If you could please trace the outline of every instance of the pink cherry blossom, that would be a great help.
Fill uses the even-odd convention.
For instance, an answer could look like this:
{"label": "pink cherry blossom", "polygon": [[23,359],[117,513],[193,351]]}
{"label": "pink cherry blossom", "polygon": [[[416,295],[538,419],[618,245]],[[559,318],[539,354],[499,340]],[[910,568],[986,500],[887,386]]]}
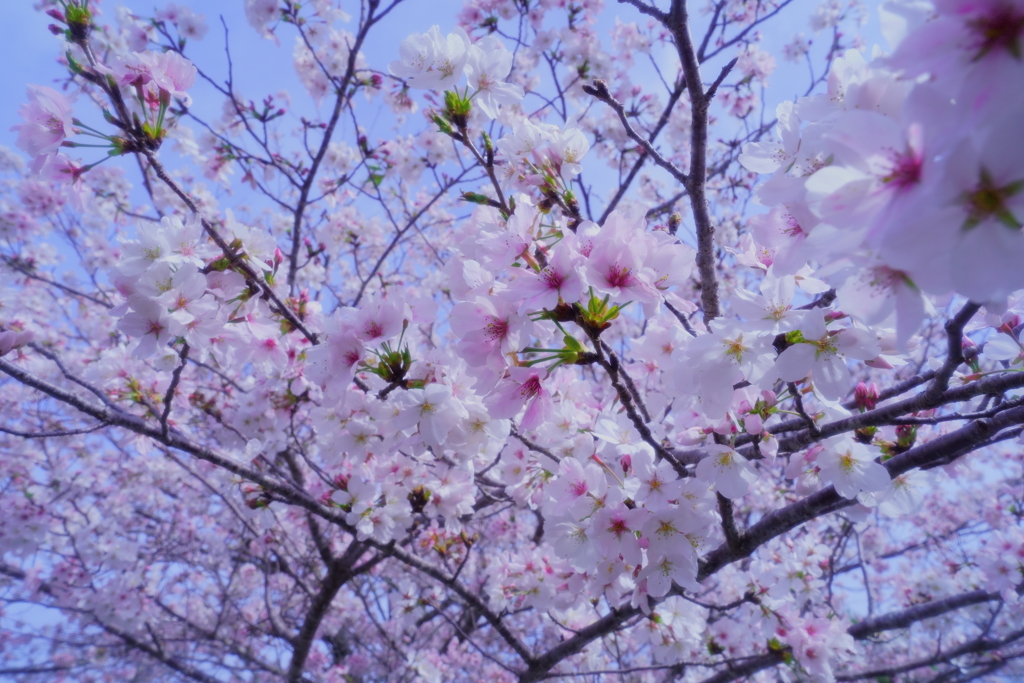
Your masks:
{"label": "pink cherry blossom", "polygon": [[746,494],[750,484],[758,479],[754,465],[727,446],[714,444],[705,447],[709,455],[699,462],[696,471],[698,477],[703,481],[713,485],[715,489],[725,497],[733,499],[739,498]]}
{"label": "pink cherry blossom", "polygon": [[487,409],[492,418],[515,418],[525,405],[526,411],[520,421],[519,426],[522,431],[530,431],[547,419],[553,409],[550,395],[542,383],[547,372],[541,369],[521,367],[508,368],[508,378],[502,380],[486,400]]}
{"label": "pink cherry blossom", "polygon": [[56,152],[64,140],[74,134],[72,110],[73,96],[69,98],[46,86],[30,85],[27,92],[30,102],[19,109],[19,114],[26,122],[14,126],[10,129],[18,131],[17,146],[31,156],[36,158]]}

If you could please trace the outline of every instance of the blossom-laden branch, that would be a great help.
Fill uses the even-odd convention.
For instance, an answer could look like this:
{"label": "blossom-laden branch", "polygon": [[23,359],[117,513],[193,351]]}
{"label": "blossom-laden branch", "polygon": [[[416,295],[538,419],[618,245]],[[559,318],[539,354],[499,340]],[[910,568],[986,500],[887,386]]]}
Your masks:
{"label": "blossom-laden branch", "polygon": [[[699,17],[684,0],[624,0],[608,43],[596,3],[467,3],[451,33],[434,26],[387,45],[391,4],[365,0],[352,20],[331,3],[249,0],[241,10],[261,41],[288,38],[300,93],[285,93],[270,73],[244,98],[233,15],[222,16],[225,66],[192,64],[207,24],[191,8],[174,6],[105,27],[86,0],[69,0],[45,11],[65,43],[62,84],[30,87],[15,132],[29,165],[0,153],[0,268],[10,277],[0,300],[0,548],[4,606],[27,602],[59,617],[30,631],[7,619],[0,631],[21,650],[0,652],[0,672],[25,679],[49,674],[122,680],[148,669],[184,679],[535,681],[575,676],[738,681],[785,664],[798,677],[851,680],[926,671],[957,680],[1021,667],[1019,601],[1024,572],[1019,493],[1024,408],[1022,148],[1011,126],[1024,101],[1000,84],[1020,81],[1019,11],[1003,5],[937,10],[886,57],[870,61],[855,50],[857,16],[846,7],[820,8],[812,16],[815,50],[799,35],[785,47],[786,66],[764,50],[762,31],[799,16],[789,0],[740,7],[716,1]],[[770,81],[800,76],[804,97],[766,112]]]}

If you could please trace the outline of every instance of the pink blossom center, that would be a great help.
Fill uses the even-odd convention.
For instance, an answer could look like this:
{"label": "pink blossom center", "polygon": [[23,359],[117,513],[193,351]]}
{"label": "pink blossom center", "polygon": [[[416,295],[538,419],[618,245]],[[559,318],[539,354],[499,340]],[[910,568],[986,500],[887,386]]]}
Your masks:
{"label": "pink blossom center", "polygon": [[529,399],[537,395],[541,391],[541,386],[539,377],[533,376],[523,383],[519,389],[518,392],[521,397],[525,399]]}
{"label": "pink blossom center", "polygon": [[799,236],[805,234],[797,220],[791,215],[787,214],[785,219],[787,226],[783,231],[787,235],[793,237]]}
{"label": "pink blossom center", "polygon": [[991,14],[969,21],[967,25],[974,35],[976,41],[973,47],[977,51],[973,59],[977,61],[993,50],[1004,49],[1019,61],[1021,57],[1021,38],[1024,33],[1024,13],[1020,13],[1010,3],[1006,3],[994,10]]}
{"label": "pink blossom center", "polygon": [[564,282],[564,278],[561,274],[549,269],[545,269],[542,276],[546,285],[549,289],[559,289]]}
{"label": "pink blossom center", "polygon": [[588,489],[587,483],[582,480],[571,483],[569,488],[572,494],[576,497],[582,496],[587,493]]}
{"label": "pink blossom center", "polygon": [[630,531],[624,519],[618,517],[612,519],[608,531],[616,536],[616,537],[621,538],[623,534],[629,533]]}
{"label": "pink blossom center", "polygon": [[883,182],[892,186],[899,190],[903,190],[918,184],[921,179],[922,159],[912,152],[903,154],[894,153],[892,157],[892,165],[889,175],[882,178]]}
{"label": "pink blossom center", "polygon": [[868,271],[869,283],[872,288],[882,290],[893,290],[903,279],[903,273],[884,266],[879,266]]}
{"label": "pink blossom center", "polygon": [[508,333],[508,321],[492,317],[485,328],[485,336],[488,341],[493,341],[504,338]]}
{"label": "pink blossom center", "polygon": [[628,287],[632,282],[632,269],[621,267],[616,263],[610,268],[606,278],[608,285],[621,288]]}

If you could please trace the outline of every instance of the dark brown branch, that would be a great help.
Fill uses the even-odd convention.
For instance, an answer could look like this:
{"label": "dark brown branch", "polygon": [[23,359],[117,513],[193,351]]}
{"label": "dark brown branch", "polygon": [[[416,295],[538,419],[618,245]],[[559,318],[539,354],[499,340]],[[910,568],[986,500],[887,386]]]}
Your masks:
{"label": "dark brown branch", "polygon": [[629,122],[624,107],[612,97],[605,81],[596,78],[591,85],[582,85],[583,91],[611,107],[617,114],[623,126],[628,137],[639,145],[652,160],[671,174],[681,184],[688,188],[689,180],[685,172],[680,169],[658,152],[649,141],[638,133]]}
{"label": "dark brown branch", "polygon": [[358,573],[365,572],[384,556],[378,554],[376,561],[354,568],[353,566],[366,549],[366,545],[354,540],[345,552],[331,565],[318,593],[307,611],[303,624],[294,641],[293,655],[287,673],[287,683],[297,683],[301,680],[304,667],[317,631],[333,600],[342,586]]}
{"label": "dark brown branch", "polygon": [[[663,23],[672,34],[681,63],[692,106],[691,137],[691,156],[688,183],[684,183],[689,195],[691,208],[696,230],[698,243],[697,264],[701,280],[701,298],[705,323],[721,315],[716,268],[717,264],[713,225],[706,195],[709,109],[717,84],[710,90],[705,91],[689,26],[686,0],[672,0],[671,9]],[[720,78],[724,78],[731,66],[727,65]]]}
{"label": "dark brown branch", "polygon": [[165,436],[168,431],[168,422],[170,415],[173,399],[181,378],[182,373],[187,364],[187,360],[190,348],[187,342],[185,342],[179,354],[180,363],[174,370],[172,374],[172,378],[164,397],[164,407],[160,419],[161,431]]}

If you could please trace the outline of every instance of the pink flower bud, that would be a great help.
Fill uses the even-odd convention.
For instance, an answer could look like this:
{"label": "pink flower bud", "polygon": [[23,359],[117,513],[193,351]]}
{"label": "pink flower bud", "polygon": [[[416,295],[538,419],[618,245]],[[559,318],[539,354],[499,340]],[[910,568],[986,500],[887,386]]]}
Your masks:
{"label": "pink flower bud", "polygon": [[759,434],[761,431],[764,424],[760,415],[751,413],[747,415],[743,418],[744,428],[747,433],[753,435]]}
{"label": "pink flower bud", "polygon": [[632,462],[631,457],[628,453],[622,456],[620,463],[624,474],[628,473],[632,466]]}
{"label": "pink flower bud", "polygon": [[1013,335],[1013,330],[1019,326],[1020,326],[1022,321],[1020,315],[1009,313],[1005,313],[1002,319],[1002,323],[999,327],[997,331],[1012,335]]}
{"label": "pink flower bud", "polygon": [[58,26],[54,24],[50,24],[47,28],[53,35],[61,35],[64,33],[64,29],[63,29]]}
{"label": "pink flower bud", "polygon": [[862,410],[872,410],[876,407],[879,396],[879,390],[876,384],[872,382],[870,385],[860,382],[855,389],[854,395],[857,407]]}
{"label": "pink flower bud", "polygon": [[284,257],[283,253],[280,248],[275,248],[274,259],[274,264],[279,265],[284,262]]}
{"label": "pink flower bud", "polygon": [[881,356],[878,356],[870,360],[865,361],[865,364],[871,367],[882,369],[893,369],[893,366]]}
{"label": "pink flower bud", "polygon": [[45,12],[46,15],[62,23],[66,23],[66,18],[62,12],[55,8],[51,8]]}

